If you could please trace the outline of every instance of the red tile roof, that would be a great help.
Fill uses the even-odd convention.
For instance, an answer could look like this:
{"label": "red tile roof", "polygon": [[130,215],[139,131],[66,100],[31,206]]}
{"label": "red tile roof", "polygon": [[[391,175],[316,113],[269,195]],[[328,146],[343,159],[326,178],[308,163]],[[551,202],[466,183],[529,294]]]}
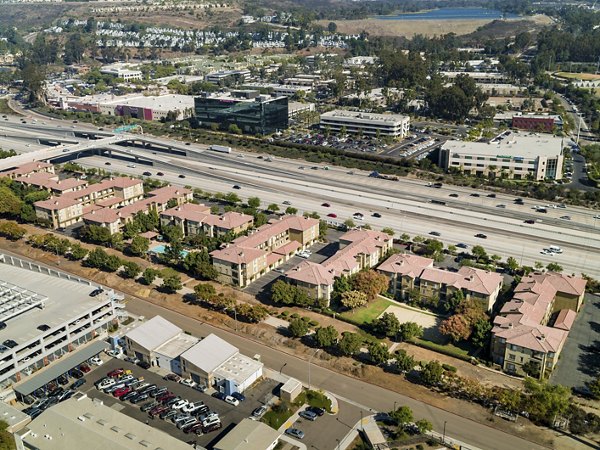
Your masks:
{"label": "red tile roof", "polygon": [[268,255],[265,251],[253,248],[243,248],[236,246],[231,246],[220,249],[211,252],[210,254],[213,259],[217,259],[237,264],[247,264],[259,258]]}
{"label": "red tile roof", "polygon": [[303,261],[291,270],[287,271],[285,275],[289,279],[315,285],[326,285],[331,286],[334,282],[335,275],[335,270],[325,268],[323,265],[308,261]]}

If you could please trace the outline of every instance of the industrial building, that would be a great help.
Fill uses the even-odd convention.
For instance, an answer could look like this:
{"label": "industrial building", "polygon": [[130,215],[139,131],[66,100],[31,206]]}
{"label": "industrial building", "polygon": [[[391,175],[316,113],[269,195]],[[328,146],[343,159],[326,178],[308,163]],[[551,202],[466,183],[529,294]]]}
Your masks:
{"label": "industrial building", "polygon": [[23,398],[105,349],[108,345],[100,339],[107,338],[109,324],[116,320],[115,303],[116,295],[109,290],[91,298],[90,293],[97,288],[90,281],[5,254],[0,254],[0,321],[5,325],[0,331],[0,342],[15,341],[15,346],[0,345],[0,387],[5,388],[12,386],[18,398]]}
{"label": "industrial building", "polygon": [[282,434],[261,422],[245,418],[230,431],[220,440],[213,447],[214,450],[273,450],[277,445]]}
{"label": "industrial building", "polygon": [[78,449],[95,450],[190,450],[194,447],[152,426],[146,424],[103,404],[102,400],[90,399],[85,393],[78,393],[71,398],[47,409],[24,428],[15,433],[16,449],[21,450],[29,449],[42,450],[74,450]]}
{"label": "industrial building", "polygon": [[321,114],[320,119],[320,128],[324,130],[328,129],[333,132],[340,133],[345,129],[346,133],[397,138],[402,138],[406,137],[409,131],[410,123],[410,117],[396,114],[384,114],[366,113],[342,110],[334,110]]}
{"label": "industrial building", "polygon": [[549,135],[541,135],[507,131],[488,142],[470,142],[454,140],[446,141],[441,148],[439,160],[439,166],[446,170],[454,169],[469,174],[487,176],[499,176],[517,179],[530,179],[538,181],[546,179],[561,179],[564,155],[563,149],[564,145],[562,138]]}
{"label": "industrial building", "polygon": [[194,99],[194,109],[196,122],[199,126],[208,127],[215,125],[225,130],[232,125],[237,125],[244,133],[255,134],[268,134],[287,129],[289,124],[288,111],[288,98],[284,96],[278,97],[273,97],[262,95],[257,91],[233,91],[228,93],[210,94],[205,94]]}

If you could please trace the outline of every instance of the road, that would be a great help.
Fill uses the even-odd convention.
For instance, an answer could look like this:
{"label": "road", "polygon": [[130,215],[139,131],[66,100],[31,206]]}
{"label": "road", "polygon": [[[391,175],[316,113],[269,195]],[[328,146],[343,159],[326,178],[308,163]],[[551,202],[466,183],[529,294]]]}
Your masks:
{"label": "road", "polygon": [[[139,156],[153,161],[153,167],[138,165],[134,168],[130,167],[131,161],[94,156],[78,159],[81,165],[141,176],[144,171],[165,173],[162,179],[173,184],[188,185],[212,192],[230,192],[234,183],[242,188],[236,192],[243,199],[257,195],[265,204],[276,203],[284,209],[283,201],[288,201],[300,211],[315,211],[323,217],[335,215],[331,220],[341,222],[358,212],[365,214],[365,221],[375,228],[391,227],[399,235],[403,233],[426,236],[431,230],[441,232],[440,240],[449,245],[461,242],[470,245],[483,245],[490,254],[497,254],[503,257],[513,256],[521,263],[533,266],[537,260],[545,264],[556,262],[568,272],[588,274],[600,278],[600,267],[594,262],[600,249],[600,234],[593,211],[585,208],[551,209],[545,214],[533,212],[532,207],[539,203],[528,199],[523,206],[514,204],[514,197],[502,194],[490,199],[482,190],[450,186],[435,190],[419,180],[403,179],[398,182],[369,178],[367,172],[334,167],[325,170],[324,165],[311,165],[294,160],[257,158],[256,154],[236,152],[228,155],[207,151],[206,146],[194,144],[187,147],[176,141],[152,138],[155,142],[165,145],[176,145],[189,153],[185,158],[146,149],[130,147],[124,148],[131,158]],[[25,124],[0,121],[0,145],[6,148],[2,143],[1,130],[26,130],[34,129],[38,133],[45,128],[45,134],[73,138],[80,125],[70,125],[66,131],[64,122]],[[564,254],[552,256],[539,254],[541,250],[551,244],[560,245],[564,250]],[[33,151],[42,151],[39,144],[31,147],[23,146],[15,149],[26,154]],[[116,148],[114,139],[106,138],[105,148]],[[86,140],[76,148],[93,146],[95,142]],[[446,202],[445,206],[429,203],[433,199]],[[478,233],[484,233],[489,237],[485,240],[474,237]],[[524,224],[526,219],[537,219],[534,225]],[[572,220],[560,219],[567,214]],[[90,128],[86,126],[80,130],[89,132]],[[381,214],[380,218],[372,217],[373,213]],[[331,207],[323,207],[322,203],[329,203]]]}
{"label": "road", "polygon": [[[375,411],[391,411],[395,403],[408,406],[413,410],[415,418],[425,418],[433,424],[435,430],[442,432],[445,424],[446,434],[482,449],[506,450],[525,449],[535,450],[547,448],[501,431],[456,415],[413,399],[407,396],[391,392],[383,388],[330,371],[312,363],[311,368],[311,384],[332,393],[343,400],[346,399]],[[132,298],[127,302],[127,310],[134,314],[149,318],[159,314],[184,330],[198,336],[205,336],[210,333],[214,333],[239,348],[242,353],[248,355],[259,354],[267,367],[271,367],[308,384],[308,362],[254,341],[247,337],[228,332],[191,318],[146,302],[140,299]],[[356,417],[354,423],[361,418]]]}

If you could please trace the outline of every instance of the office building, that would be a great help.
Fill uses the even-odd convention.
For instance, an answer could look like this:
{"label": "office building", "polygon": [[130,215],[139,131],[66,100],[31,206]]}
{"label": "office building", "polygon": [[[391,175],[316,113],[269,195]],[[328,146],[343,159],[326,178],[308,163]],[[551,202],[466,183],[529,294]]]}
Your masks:
{"label": "office building", "polygon": [[122,66],[118,65],[112,65],[110,66],[105,66],[100,69],[100,73],[114,76],[114,77],[122,79],[126,82],[141,80],[143,76],[142,72],[138,70],[132,70]]}
{"label": "office building", "polygon": [[512,115],[512,127],[514,128],[538,132],[543,132],[550,133],[562,129],[563,123],[561,115],[519,114]]}
{"label": "office building", "polygon": [[0,331],[0,342],[12,340],[17,343],[12,347],[0,346],[0,387],[6,388],[11,385],[19,398],[25,397],[103,350],[107,345],[100,340],[106,337],[109,325],[116,320],[114,300],[116,296],[110,290],[91,298],[90,293],[97,287],[87,280],[8,255],[0,254],[0,301],[2,305],[0,320],[5,326]]}
{"label": "office building", "polygon": [[108,450],[190,450],[194,447],[158,429],[106,405],[99,399],[90,399],[85,393],[78,393],[71,398],[47,409],[24,428],[14,435],[18,450]]}
{"label": "office building", "polygon": [[384,114],[366,113],[342,110],[334,110],[321,114],[320,119],[320,128],[329,130],[336,133],[340,133],[345,129],[346,133],[374,136],[398,138],[402,138],[406,137],[409,131],[410,121],[410,117],[396,114]]}
{"label": "office building", "polygon": [[586,283],[586,279],[557,273],[549,272],[547,273],[535,273],[523,278],[514,291],[513,298],[505,304],[493,321],[491,352],[493,362],[509,373],[523,376],[529,372],[538,370],[540,380],[546,378],[555,368],[577,313],[582,306]]}
{"label": "office building", "polygon": [[546,179],[561,179],[564,155],[563,151],[564,143],[562,138],[548,135],[541,135],[507,131],[488,142],[471,142],[452,140],[446,141],[441,148],[439,160],[439,166],[446,170],[457,170],[471,175],[492,176],[498,176],[517,179],[528,179],[539,181]]}
{"label": "office building", "polygon": [[254,134],[270,134],[280,130],[285,130],[288,126],[288,97],[273,97],[261,95],[256,91],[233,91],[228,93],[212,95],[206,94],[195,98],[195,119],[199,126],[209,127],[214,124],[223,129],[228,129],[231,125],[235,125],[245,133]]}

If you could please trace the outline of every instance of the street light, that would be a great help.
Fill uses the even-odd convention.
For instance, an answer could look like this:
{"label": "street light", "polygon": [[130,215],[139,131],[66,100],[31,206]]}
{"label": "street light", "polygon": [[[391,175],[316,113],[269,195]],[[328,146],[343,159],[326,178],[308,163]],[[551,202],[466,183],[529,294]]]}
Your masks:
{"label": "street light", "polygon": [[311,388],[311,362],[312,360],[317,354],[321,349],[317,349],[308,360],[308,383],[309,391]]}
{"label": "street light", "polygon": [[447,421],[444,421],[443,434],[442,443],[445,444],[446,427],[446,425]]}
{"label": "street light", "polygon": [[287,362],[285,363],[281,366],[280,371],[279,373],[281,374],[283,369],[287,364]]}

